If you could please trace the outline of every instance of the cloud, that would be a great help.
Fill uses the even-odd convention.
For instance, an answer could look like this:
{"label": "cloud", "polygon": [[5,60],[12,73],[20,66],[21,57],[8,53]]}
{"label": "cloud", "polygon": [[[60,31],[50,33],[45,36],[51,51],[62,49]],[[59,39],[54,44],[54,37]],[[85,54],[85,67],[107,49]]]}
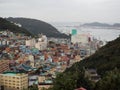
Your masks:
{"label": "cloud", "polygon": [[46,20],[47,21],[79,21],[81,22],[94,21],[113,22],[120,22],[119,17],[120,19],[120,11],[119,13],[120,7],[120,0],[0,0],[0,15],[4,17],[9,16],[15,16],[19,17],[20,16],[25,17],[29,17]]}

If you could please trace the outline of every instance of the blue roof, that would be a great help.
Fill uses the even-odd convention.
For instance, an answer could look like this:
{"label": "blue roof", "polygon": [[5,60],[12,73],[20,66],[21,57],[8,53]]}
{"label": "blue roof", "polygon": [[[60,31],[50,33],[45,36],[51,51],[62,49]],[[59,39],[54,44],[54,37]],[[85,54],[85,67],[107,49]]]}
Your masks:
{"label": "blue roof", "polygon": [[6,76],[16,76],[18,74],[22,74],[24,73],[12,72],[4,72],[3,75]]}
{"label": "blue roof", "polygon": [[33,68],[24,64],[19,64],[21,65],[17,66],[17,68],[20,68],[26,71],[30,71],[34,69]]}
{"label": "blue roof", "polygon": [[42,73],[41,71],[40,75],[43,76],[47,75],[45,74],[47,73]]}
{"label": "blue roof", "polygon": [[16,73],[6,73],[3,75],[8,76],[16,76]]}

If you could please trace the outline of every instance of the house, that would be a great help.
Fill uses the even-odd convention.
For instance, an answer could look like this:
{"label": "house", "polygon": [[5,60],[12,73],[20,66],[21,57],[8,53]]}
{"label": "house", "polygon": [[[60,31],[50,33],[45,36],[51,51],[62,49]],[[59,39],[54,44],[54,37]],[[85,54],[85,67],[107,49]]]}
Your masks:
{"label": "house", "polygon": [[96,69],[86,69],[85,72],[85,77],[86,77],[90,80],[94,82],[98,82],[100,79],[100,77],[97,73]]}
{"label": "house", "polygon": [[52,76],[51,75],[47,75],[43,73],[38,77],[38,89],[40,90],[47,89],[53,86]]}

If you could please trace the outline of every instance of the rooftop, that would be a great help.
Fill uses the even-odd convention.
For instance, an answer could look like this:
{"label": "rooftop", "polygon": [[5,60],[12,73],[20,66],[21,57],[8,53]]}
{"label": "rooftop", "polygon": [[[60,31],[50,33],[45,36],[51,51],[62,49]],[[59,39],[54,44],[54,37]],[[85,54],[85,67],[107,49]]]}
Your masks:
{"label": "rooftop", "polygon": [[12,72],[5,72],[0,75],[9,76],[18,76],[25,75],[25,73]]}

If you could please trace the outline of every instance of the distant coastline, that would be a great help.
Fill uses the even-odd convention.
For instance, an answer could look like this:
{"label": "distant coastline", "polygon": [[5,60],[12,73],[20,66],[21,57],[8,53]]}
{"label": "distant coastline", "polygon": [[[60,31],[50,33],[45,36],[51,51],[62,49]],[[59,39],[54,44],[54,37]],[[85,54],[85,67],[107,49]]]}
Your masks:
{"label": "distant coastline", "polygon": [[97,22],[94,22],[90,23],[86,23],[79,26],[85,28],[99,29],[111,29],[120,30],[120,23],[115,23],[111,25],[112,24],[103,23]]}
{"label": "distant coastline", "polygon": [[116,30],[120,30],[120,28],[110,27],[80,27],[82,28],[95,29],[109,29],[107,30],[111,29],[109,30],[113,29]]}

